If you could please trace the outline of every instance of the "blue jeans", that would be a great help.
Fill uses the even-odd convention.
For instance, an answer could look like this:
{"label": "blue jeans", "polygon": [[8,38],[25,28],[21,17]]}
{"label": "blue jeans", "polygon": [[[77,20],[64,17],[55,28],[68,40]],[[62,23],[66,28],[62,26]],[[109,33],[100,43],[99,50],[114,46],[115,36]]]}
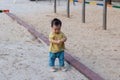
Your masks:
{"label": "blue jeans", "polygon": [[53,67],[54,65],[55,67],[55,59],[58,58],[59,60],[59,66],[62,67],[64,66],[64,51],[59,51],[61,52],[54,53],[50,52],[49,55],[50,59],[49,60],[49,66]]}

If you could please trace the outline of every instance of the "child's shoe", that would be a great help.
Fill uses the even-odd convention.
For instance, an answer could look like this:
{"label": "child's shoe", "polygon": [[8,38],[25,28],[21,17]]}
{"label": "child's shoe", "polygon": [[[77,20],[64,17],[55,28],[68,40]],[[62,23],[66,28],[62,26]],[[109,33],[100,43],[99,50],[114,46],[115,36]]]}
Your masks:
{"label": "child's shoe", "polygon": [[50,71],[55,72],[56,72],[56,71],[55,67],[51,67]]}
{"label": "child's shoe", "polygon": [[61,71],[66,72],[68,70],[66,68],[62,67],[61,66]]}

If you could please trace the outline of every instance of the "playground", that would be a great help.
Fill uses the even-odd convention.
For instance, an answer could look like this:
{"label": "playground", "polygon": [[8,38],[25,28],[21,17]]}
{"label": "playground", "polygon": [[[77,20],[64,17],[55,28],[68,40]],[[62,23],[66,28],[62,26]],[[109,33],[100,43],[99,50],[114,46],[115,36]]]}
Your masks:
{"label": "playground", "polygon": [[[103,6],[92,5],[86,4],[86,23],[82,23],[82,4],[77,2],[76,1],[75,5],[75,7],[71,1],[70,6],[70,18],[67,18],[67,14],[66,7],[67,1],[62,0],[59,4],[57,1],[57,13],[54,13],[54,2],[51,0],[51,2],[46,0],[47,1],[32,2],[28,0],[17,0],[15,4],[13,4],[13,0],[4,0],[0,1],[0,10],[6,10],[8,9],[10,13],[12,13],[28,24],[33,27],[39,32],[43,34],[44,36],[48,37],[50,30],[50,22],[55,16],[63,21],[63,25],[62,29],[65,34],[67,35],[68,39],[66,43],[66,51],[70,53],[70,55],[88,67],[93,71],[98,74],[106,80],[119,80],[120,78],[120,58],[119,60],[120,52],[120,14],[120,9],[116,8],[112,8],[112,7],[107,9],[107,30],[102,30],[102,26]],[[43,43],[40,41],[26,30],[23,26],[19,24],[4,13],[0,13],[0,39],[1,37],[0,45],[1,49],[0,50],[0,71],[1,69],[0,74],[1,80],[25,80],[23,79],[30,80],[90,80],[73,68],[73,67],[66,63],[66,67],[71,69],[66,72],[61,72],[59,71],[55,73],[50,73],[49,71],[48,60],[48,46]],[[116,4],[119,5],[119,3]]]}

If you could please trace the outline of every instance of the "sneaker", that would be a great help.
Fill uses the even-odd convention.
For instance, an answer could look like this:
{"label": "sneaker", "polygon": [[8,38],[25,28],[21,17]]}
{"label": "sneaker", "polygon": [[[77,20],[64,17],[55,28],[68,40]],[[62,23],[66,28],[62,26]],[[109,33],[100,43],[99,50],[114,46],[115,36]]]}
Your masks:
{"label": "sneaker", "polygon": [[50,71],[55,72],[56,72],[56,69],[53,67],[51,67]]}
{"label": "sneaker", "polygon": [[66,68],[62,67],[61,66],[61,71],[66,72],[68,70]]}

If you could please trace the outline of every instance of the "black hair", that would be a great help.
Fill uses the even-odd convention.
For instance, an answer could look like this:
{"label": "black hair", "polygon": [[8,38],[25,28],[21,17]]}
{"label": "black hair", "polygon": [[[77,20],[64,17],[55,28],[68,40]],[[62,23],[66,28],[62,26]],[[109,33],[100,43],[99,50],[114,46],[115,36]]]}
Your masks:
{"label": "black hair", "polygon": [[51,26],[52,28],[55,24],[55,26],[60,26],[61,28],[62,24],[61,20],[60,20],[56,18],[54,18],[51,22]]}

